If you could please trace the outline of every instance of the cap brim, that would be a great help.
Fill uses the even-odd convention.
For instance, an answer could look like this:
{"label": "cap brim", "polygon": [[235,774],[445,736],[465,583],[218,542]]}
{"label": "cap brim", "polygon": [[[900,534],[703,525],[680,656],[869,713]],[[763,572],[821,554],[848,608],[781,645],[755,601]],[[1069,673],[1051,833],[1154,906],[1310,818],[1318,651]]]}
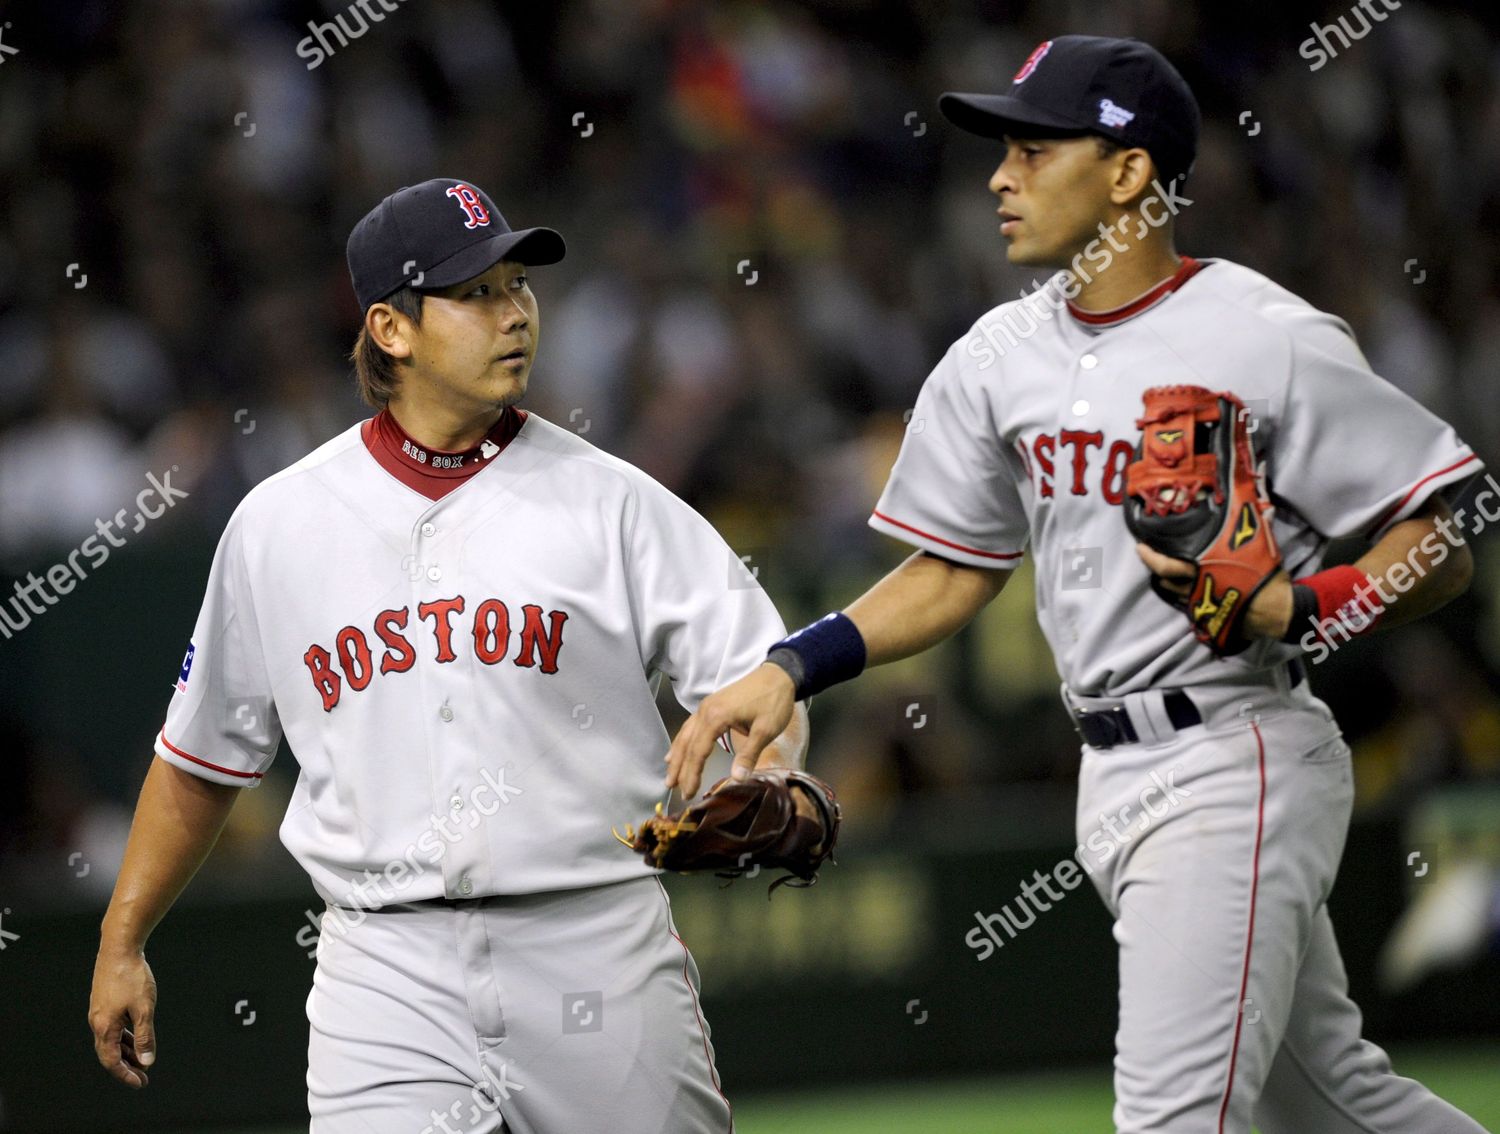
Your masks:
{"label": "cap brim", "polygon": [[938,101],[940,111],[948,120],[964,131],[984,137],[998,139],[1008,135],[1017,137],[1076,136],[1094,132],[1091,125],[1041,110],[1013,96],[948,92],[941,95]]}
{"label": "cap brim", "polygon": [[412,285],[424,290],[442,288],[463,282],[482,274],[499,261],[510,259],[528,265],[545,265],[560,262],[565,256],[565,244],[560,234],[552,229],[538,227],[495,235],[480,243],[471,245],[424,272],[420,284]]}

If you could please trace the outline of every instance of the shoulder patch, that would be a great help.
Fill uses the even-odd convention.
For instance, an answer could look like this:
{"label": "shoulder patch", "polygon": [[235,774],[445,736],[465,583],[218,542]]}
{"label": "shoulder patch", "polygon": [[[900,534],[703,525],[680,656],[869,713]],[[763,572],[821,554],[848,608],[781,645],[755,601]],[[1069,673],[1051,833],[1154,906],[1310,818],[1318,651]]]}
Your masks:
{"label": "shoulder patch", "polygon": [[190,640],[176,683],[176,690],[180,693],[186,693],[187,684],[194,659],[196,645]]}

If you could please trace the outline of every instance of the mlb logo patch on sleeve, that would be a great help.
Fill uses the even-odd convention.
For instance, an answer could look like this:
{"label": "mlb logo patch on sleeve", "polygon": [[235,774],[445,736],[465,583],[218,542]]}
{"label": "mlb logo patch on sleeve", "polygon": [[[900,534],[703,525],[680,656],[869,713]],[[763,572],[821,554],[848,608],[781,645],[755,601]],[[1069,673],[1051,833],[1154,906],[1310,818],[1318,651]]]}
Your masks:
{"label": "mlb logo patch on sleeve", "polygon": [[175,688],[179,692],[186,692],[187,684],[194,658],[196,646],[191,640],[181,666]]}

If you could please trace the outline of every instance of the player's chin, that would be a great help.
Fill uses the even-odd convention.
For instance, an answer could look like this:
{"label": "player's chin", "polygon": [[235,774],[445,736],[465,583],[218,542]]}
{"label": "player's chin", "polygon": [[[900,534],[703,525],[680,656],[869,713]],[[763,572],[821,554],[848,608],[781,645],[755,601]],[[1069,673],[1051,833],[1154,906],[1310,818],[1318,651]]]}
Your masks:
{"label": "player's chin", "polygon": [[1055,254],[1039,246],[1037,242],[1024,236],[1011,237],[1007,250],[1007,259],[1009,263],[1019,266],[1034,267],[1053,267],[1056,262]]}
{"label": "player's chin", "polygon": [[504,407],[508,407],[521,399],[528,390],[530,366],[529,359],[525,366],[519,367],[496,366],[486,378],[483,384],[485,392],[489,399]]}

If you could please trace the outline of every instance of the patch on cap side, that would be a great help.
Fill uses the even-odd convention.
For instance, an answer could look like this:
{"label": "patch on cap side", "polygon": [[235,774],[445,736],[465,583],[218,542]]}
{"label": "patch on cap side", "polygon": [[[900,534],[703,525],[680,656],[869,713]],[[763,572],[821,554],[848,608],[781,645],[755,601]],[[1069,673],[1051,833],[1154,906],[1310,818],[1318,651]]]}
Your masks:
{"label": "patch on cap side", "polygon": [[1110,98],[1104,98],[1099,101],[1099,121],[1102,125],[1115,128],[1124,127],[1135,117],[1135,113],[1114,103]]}

